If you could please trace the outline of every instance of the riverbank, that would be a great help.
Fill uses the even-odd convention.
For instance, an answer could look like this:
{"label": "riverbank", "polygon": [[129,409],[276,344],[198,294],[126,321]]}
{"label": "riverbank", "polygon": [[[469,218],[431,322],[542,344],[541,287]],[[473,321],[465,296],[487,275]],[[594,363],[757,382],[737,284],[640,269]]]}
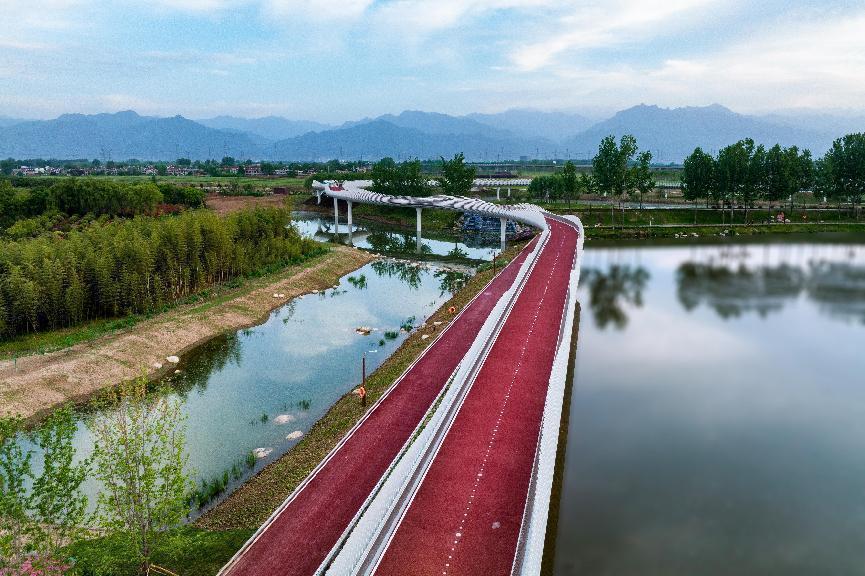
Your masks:
{"label": "riverbank", "polygon": [[[294,490],[324,458],[365,413],[355,394],[346,394],[316,423],[299,443],[282,457],[269,465],[196,522],[198,527],[210,530],[256,529]],[[415,330],[383,364],[367,378],[367,389],[371,406],[381,396],[434,339],[422,337],[434,332],[433,322],[442,322],[442,328],[454,315],[447,310],[452,306],[460,310],[487,284],[494,274],[492,269],[485,269],[470,279],[464,287],[426,319],[427,328]],[[509,262],[525,244],[519,244],[508,249],[503,259]]]}
{"label": "riverbank", "polygon": [[145,374],[155,380],[183,366],[182,362],[176,366],[165,359],[170,356],[178,356],[219,335],[259,324],[274,310],[299,295],[331,286],[342,276],[375,259],[373,254],[342,246],[333,246],[328,253],[282,271],[246,281],[237,288],[217,292],[148,319],[137,320],[130,325],[57,351],[0,361],[0,415],[17,414],[33,422],[65,402],[84,402],[101,389]]}

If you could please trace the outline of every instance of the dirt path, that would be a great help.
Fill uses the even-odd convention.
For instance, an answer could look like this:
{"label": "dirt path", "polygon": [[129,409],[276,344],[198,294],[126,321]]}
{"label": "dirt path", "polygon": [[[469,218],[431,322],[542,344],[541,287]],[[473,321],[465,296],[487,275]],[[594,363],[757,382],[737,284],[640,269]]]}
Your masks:
{"label": "dirt path", "polygon": [[328,254],[263,278],[249,281],[236,291],[205,302],[179,307],[127,329],[60,351],[0,362],[0,416],[16,414],[28,419],[37,419],[62,403],[84,401],[102,388],[146,374],[152,379],[164,375],[175,367],[165,359],[171,355],[180,355],[218,335],[262,323],[272,310],[298,295],[331,286],[341,277],[374,259],[373,254],[337,245]]}

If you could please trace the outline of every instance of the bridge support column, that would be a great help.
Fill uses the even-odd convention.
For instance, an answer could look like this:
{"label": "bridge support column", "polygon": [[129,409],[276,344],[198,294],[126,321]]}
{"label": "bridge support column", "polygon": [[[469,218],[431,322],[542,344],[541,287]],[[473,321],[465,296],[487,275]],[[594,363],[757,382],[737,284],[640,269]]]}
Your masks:
{"label": "bridge support column", "polygon": [[334,209],[334,214],[335,236],[338,241],[339,231],[338,208],[338,200],[335,196],[333,199]]}
{"label": "bridge support column", "polygon": [[507,219],[503,218],[500,218],[500,236],[501,250],[503,251],[506,246],[506,227]]}
{"label": "bridge support column", "polygon": [[421,253],[421,249],[422,243],[421,239],[422,229],[422,208],[416,208],[416,251],[418,254]]}
{"label": "bridge support column", "polygon": [[507,188],[507,197],[510,198],[511,196],[511,188]]}
{"label": "bridge support column", "polygon": [[497,200],[500,200],[500,194],[501,188],[497,186],[496,193]]}
{"label": "bridge support column", "polygon": [[353,234],[352,221],[352,205],[353,205],[352,201],[347,201],[347,214],[348,236],[348,244],[351,245],[354,243],[352,238]]}

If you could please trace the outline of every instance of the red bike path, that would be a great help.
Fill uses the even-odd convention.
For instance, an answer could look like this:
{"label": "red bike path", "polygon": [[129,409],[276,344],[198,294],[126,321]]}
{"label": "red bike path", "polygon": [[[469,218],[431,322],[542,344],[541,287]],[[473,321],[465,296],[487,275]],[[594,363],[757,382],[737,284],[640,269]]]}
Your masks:
{"label": "red bike path", "polygon": [[330,457],[301,490],[292,495],[281,511],[224,570],[223,574],[233,576],[259,575],[288,576],[311,576],[323,562],[430,407],[470,347],[481,327],[500,298],[513,283],[521,265],[535,245],[534,240],[473,300],[388,393],[370,409],[362,423]]}
{"label": "red bike path", "polygon": [[379,575],[509,575],[512,568],[528,494],[546,395],[565,305],[572,264],[577,247],[577,232],[573,227],[548,219],[551,235],[443,442],[388,546],[375,573]]}

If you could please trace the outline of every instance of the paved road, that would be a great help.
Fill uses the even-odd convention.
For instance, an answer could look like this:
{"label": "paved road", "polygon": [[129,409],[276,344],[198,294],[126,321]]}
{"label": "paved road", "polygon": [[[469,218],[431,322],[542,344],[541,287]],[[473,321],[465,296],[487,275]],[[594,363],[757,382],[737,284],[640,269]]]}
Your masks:
{"label": "paved road", "polygon": [[571,266],[577,249],[577,232],[573,227],[548,219],[551,235],[464,402],[382,558],[375,573],[382,575],[507,575],[511,573],[531,479],[547,389],[565,307]]}
{"label": "paved road", "polygon": [[534,246],[533,241],[449,326],[391,391],[370,409],[362,424],[328,458],[323,466],[289,498],[278,513],[222,572],[228,575],[310,576],[320,566],[431,405],[471,345],[478,331],[501,296],[512,285],[521,264]]}

